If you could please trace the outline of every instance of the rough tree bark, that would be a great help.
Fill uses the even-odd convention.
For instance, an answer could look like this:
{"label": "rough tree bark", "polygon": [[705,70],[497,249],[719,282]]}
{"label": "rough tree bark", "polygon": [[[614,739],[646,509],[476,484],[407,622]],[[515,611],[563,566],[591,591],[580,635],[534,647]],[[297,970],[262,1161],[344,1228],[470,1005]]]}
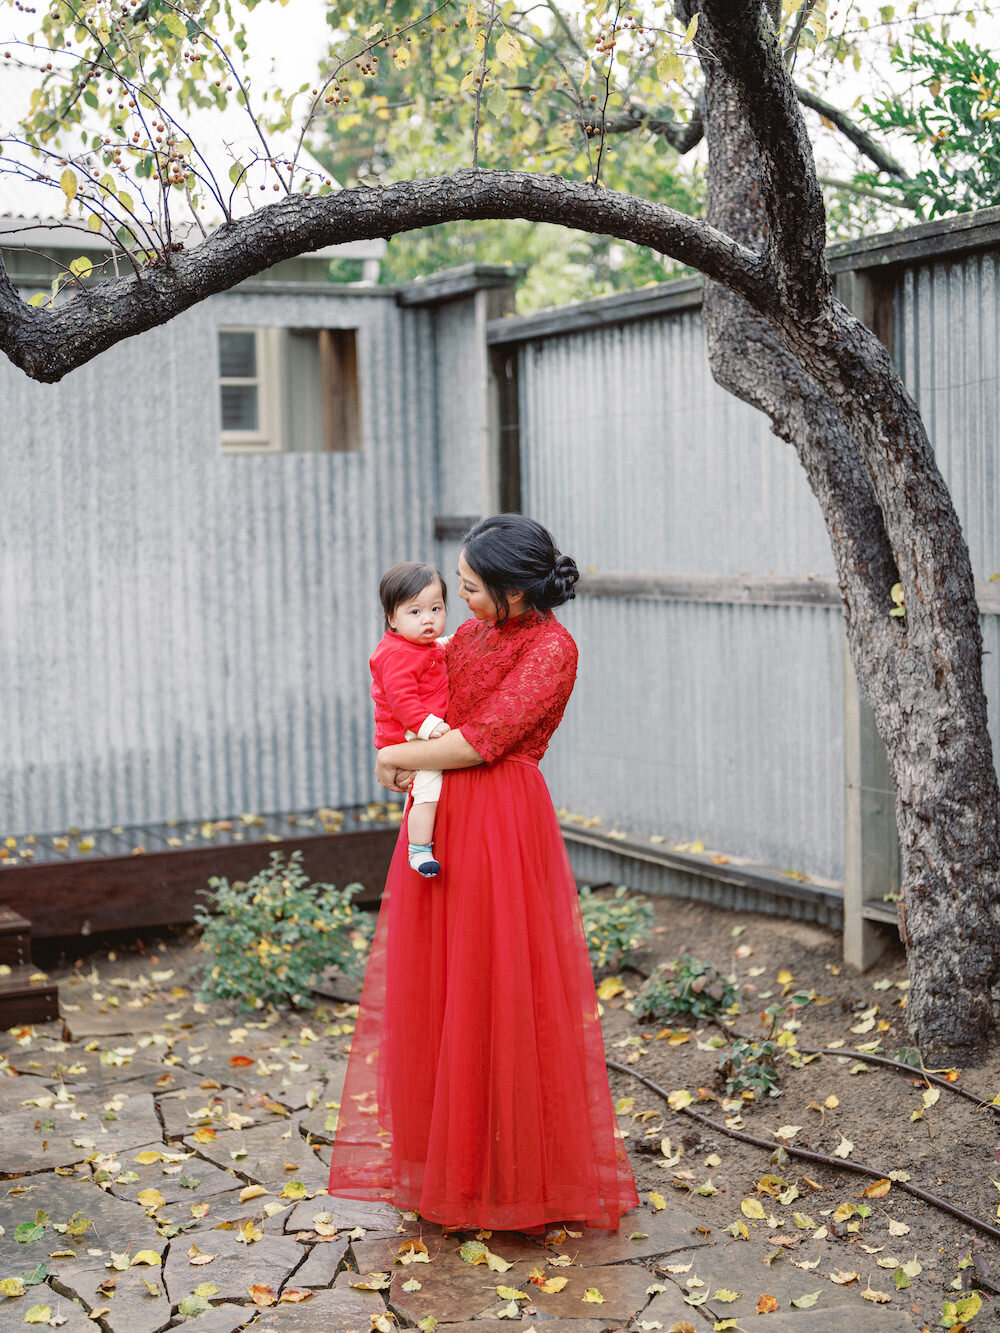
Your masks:
{"label": "rough tree bark", "polygon": [[[992,1026],[1000,960],[1000,795],[993,766],[980,668],[981,644],[971,568],[960,526],[917,411],[876,337],[834,299],[825,259],[825,216],[810,145],[765,0],[682,0],[689,12],[701,11],[697,38],[707,81],[705,105],[712,152],[711,226],[649,201],[583,183],[519,172],[476,171],[317,198],[293,197],[220,229],[194,250],[165,255],[137,275],[80,289],[75,299],[50,309],[26,307],[0,264],[0,350],[36,380],[54,381],[119,341],[165,322],[190,306],[287,257],[339,241],[381,236],[461,218],[519,218],[556,223],[631,240],[698,268],[720,286],[709,288],[706,307],[713,360],[726,386],[768,412],[779,434],[794,443],[822,507],[835,553],[855,666],[889,752],[897,787],[906,929],[911,969],[908,1016],[915,1039],[928,1049],[972,1049]],[[889,621],[889,590],[897,575],[905,590],[906,620]]]}
{"label": "rough tree bark", "polygon": [[[788,296],[766,321],[741,298],[709,281],[704,313],[713,373],[726,388],[769,414],[776,433],[794,446],[821,505],[836,560],[852,661],[887,749],[898,791],[897,816],[903,860],[901,916],[910,964],[909,1024],[917,1042],[932,1049],[975,1048],[992,1022],[997,979],[1000,908],[999,801],[983,699],[980,633],[970,561],[961,529],[918,414],[877,339],[831,296],[826,272],[813,269],[814,291],[800,305],[794,294],[810,281],[814,253],[788,247],[794,221],[779,215],[777,231],[767,224],[791,199],[804,203],[804,233],[813,236],[814,193],[791,188],[786,168],[779,173],[785,202],[774,201],[783,131],[774,118],[762,125],[757,102],[727,75],[735,60],[722,52],[732,33],[719,34],[728,6],[707,1],[699,34],[705,45],[705,116],[709,153],[708,220],[713,226],[759,252],[778,251],[775,262],[794,271],[784,287]],[[889,619],[889,589],[898,577],[906,595],[905,620]],[[743,70],[751,63],[744,53],[735,57]]]}

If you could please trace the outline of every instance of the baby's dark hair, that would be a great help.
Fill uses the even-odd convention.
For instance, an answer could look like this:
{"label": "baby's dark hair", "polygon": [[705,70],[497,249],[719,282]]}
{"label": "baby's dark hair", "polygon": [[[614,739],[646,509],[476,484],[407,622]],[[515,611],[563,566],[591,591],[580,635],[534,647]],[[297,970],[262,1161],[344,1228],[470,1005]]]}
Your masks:
{"label": "baby's dark hair", "polygon": [[464,558],[497,606],[499,623],[505,621],[509,613],[509,592],[524,590],[527,606],[539,610],[547,610],[558,606],[575,597],[574,586],[580,577],[575,560],[557,551],[551,534],[541,524],[521,514],[505,513],[487,518],[475,525],[465,536],[463,543]]}
{"label": "baby's dark hair", "polygon": [[400,604],[411,599],[436,580],[441,587],[442,603],[447,604],[447,592],[445,582],[439,570],[428,564],[420,562],[400,562],[389,568],[380,581],[379,594],[383,610],[385,625],[389,629],[389,620]]}

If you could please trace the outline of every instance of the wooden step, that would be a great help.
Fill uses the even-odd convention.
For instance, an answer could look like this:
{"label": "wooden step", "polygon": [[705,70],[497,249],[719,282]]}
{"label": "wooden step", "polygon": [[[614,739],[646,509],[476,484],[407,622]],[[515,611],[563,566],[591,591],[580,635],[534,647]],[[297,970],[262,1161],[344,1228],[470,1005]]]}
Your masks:
{"label": "wooden step", "polygon": [[30,945],[30,923],[10,907],[0,903],[0,965],[5,964],[14,967],[29,965],[31,960]]}
{"label": "wooden step", "polygon": [[0,969],[0,1031],[20,1025],[47,1022],[59,1018],[58,985],[28,965]]}

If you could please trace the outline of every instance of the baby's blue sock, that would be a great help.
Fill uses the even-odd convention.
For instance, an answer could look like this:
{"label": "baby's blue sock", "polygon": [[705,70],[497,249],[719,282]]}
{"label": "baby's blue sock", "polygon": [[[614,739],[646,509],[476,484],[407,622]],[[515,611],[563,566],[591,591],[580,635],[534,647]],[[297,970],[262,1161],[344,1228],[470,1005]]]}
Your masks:
{"label": "baby's blue sock", "polygon": [[408,861],[411,868],[425,877],[434,877],[440,872],[440,866],[433,856],[433,844],[420,844],[408,843]]}

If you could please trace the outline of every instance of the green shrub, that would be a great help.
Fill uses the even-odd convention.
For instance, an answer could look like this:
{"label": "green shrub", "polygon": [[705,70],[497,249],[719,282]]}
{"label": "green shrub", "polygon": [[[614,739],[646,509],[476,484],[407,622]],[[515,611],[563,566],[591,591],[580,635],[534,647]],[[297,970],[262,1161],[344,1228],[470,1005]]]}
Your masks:
{"label": "green shrub", "polygon": [[373,930],[372,918],[351,904],[361,885],[351,884],[340,890],[328,885],[311,883],[301,865],[301,852],[294,852],[286,863],[282,852],[272,852],[269,866],[247,882],[213,878],[202,892],[209,901],[196,907],[195,920],[204,930],[198,947],[209,954],[199,992],[202,999],[236,999],[245,1007],[261,1008],[268,1002],[307,1006],[311,1004],[311,986],[318,975],[332,965],[355,978],[363,972]]}
{"label": "green shrub", "polygon": [[634,1011],[640,1019],[652,1022],[684,1016],[699,1019],[720,1015],[737,1001],[738,993],[732,982],[711,964],[684,954],[668,964],[662,965],[644,985],[636,998]]}
{"label": "green shrub", "polygon": [[632,965],[635,960],[635,952],[649,933],[654,919],[653,907],[648,900],[640,896],[629,896],[625,885],[616,888],[613,898],[596,894],[587,886],[580,889],[579,900],[591,963],[595,971]]}
{"label": "green shrub", "polygon": [[776,1065],[778,1050],[774,1043],[768,1040],[756,1041],[740,1039],[733,1042],[729,1049],[721,1058],[720,1067],[729,1096],[735,1096],[745,1090],[752,1090],[757,1096],[780,1096],[780,1075]]}

